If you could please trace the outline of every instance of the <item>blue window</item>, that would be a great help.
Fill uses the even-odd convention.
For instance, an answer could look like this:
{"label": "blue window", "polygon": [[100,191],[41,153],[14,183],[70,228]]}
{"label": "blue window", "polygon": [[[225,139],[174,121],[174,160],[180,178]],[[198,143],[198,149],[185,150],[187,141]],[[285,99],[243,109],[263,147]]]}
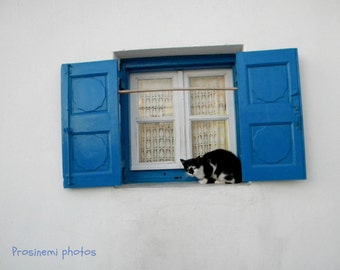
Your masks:
{"label": "blue window", "polygon": [[210,55],[157,57],[128,59],[121,59],[119,69],[117,60],[62,65],[62,135],[64,188],[77,187],[116,186],[126,183],[161,182],[178,181],[192,181],[182,169],[152,170],[131,170],[131,164],[130,117],[130,95],[120,95],[118,89],[130,89],[130,75],[144,72],[176,71],[233,68],[235,85],[239,88],[235,93],[237,152],[241,159],[244,181],[306,179],[302,114],[297,53],[296,49],[279,50]]}

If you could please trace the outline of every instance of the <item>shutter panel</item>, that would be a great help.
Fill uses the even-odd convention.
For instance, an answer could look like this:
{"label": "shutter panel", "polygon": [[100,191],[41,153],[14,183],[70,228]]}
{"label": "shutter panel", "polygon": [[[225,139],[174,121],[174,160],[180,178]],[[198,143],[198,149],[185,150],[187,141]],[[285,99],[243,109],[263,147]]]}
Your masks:
{"label": "shutter panel", "polygon": [[239,152],[242,164],[243,176],[244,181],[265,180],[306,179],[302,113],[297,52],[297,49],[284,49],[280,50],[249,52],[244,52],[236,54],[236,64],[238,84],[237,99],[238,106]]}
{"label": "shutter panel", "polygon": [[71,64],[64,64],[61,69],[62,93],[62,138],[64,188],[79,187],[114,186],[121,184],[121,152],[120,137],[118,87],[118,67],[116,59],[105,61]]}

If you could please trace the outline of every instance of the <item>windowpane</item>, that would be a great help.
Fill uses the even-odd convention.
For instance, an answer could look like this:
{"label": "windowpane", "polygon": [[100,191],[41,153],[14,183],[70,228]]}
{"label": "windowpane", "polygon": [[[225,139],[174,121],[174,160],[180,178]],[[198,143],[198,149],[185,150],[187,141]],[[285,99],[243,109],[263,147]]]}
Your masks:
{"label": "windowpane", "polygon": [[166,122],[164,123],[145,123],[139,124],[139,154],[140,160],[138,161],[142,163],[161,162],[174,162],[174,126],[172,122]]}
{"label": "windowpane", "polygon": [[[191,115],[224,115],[227,113],[226,98],[226,91],[206,90],[198,90],[190,92],[190,97]],[[206,76],[202,77],[189,77],[189,87],[210,88],[225,88],[225,80],[224,76]]]}
{"label": "windowpane", "polygon": [[[168,91],[163,91],[159,92],[155,91],[156,92],[144,92],[138,94],[138,113],[139,117],[156,117],[173,116],[173,96],[172,92]],[[141,90],[152,89],[150,90],[161,89],[167,89],[172,88],[172,78],[163,78],[161,79],[142,79],[138,80],[138,89]]]}
{"label": "windowpane", "polygon": [[[130,110],[131,130],[131,170],[135,171],[146,170],[174,169],[183,168],[179,158],[190,158],[194,156],[201,155],[218,148],[233,149],[233,127],[229,126],[233,119],[229,115],[233,110],[228,107],[233,104],[233,99],[229,95],[234,93],[216,89],[232,85],[232,70],[227,70],[197,70],[169,72],[157,72],[132,74],[130,84],[132,89],[145,90],[156,90],[148,92],[140,92],[131,96]],[[157,91],[158,89],[189,88],[204,88],[209,90],[175,91]]]}
{"label": "windowpane", "polygon": [[220,120],[216,121],[192,121],[191,128],[192,126],[192,148],[193,156],[196,157],[212,150],[220,148],[224,149],[228,149],[228,141],[227,122],[224,120]]}

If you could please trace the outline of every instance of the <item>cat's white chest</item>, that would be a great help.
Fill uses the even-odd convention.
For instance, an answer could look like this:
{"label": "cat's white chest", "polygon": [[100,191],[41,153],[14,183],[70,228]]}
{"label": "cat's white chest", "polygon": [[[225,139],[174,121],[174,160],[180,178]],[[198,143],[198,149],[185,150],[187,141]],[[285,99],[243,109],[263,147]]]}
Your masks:
{"label": "cat's white chest", "polygon": [[193,175],[197,178],[199,179],[203,179],[205,176],[204,171],[204,167],[202,166],[198,167],[200,168],[195,168],[194,171]]}

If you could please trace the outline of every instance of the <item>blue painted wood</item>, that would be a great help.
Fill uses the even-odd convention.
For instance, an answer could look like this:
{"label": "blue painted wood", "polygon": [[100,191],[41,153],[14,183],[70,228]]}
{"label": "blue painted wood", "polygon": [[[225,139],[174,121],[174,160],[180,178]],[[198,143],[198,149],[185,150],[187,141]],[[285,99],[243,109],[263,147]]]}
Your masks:
{"label": "blue painted wood", "polygon": [[118,65],[116,60],[71,64],[65,64],[61,66],[62,114],[62,139],[64,188],[82,187],[113,186],[120,185],[122,181],[121,168],[121,155],[118,88]]}
{"label": "blue painted wood", "polygon": [[266,180],[306,179],[304,144],[303,127],[298,62],[297,49],[284,49],[280,50],[236,53],[236,64],[238,84],[237,98],[238,132],[238,147],[243,169],[243,180],[247,181]]}

